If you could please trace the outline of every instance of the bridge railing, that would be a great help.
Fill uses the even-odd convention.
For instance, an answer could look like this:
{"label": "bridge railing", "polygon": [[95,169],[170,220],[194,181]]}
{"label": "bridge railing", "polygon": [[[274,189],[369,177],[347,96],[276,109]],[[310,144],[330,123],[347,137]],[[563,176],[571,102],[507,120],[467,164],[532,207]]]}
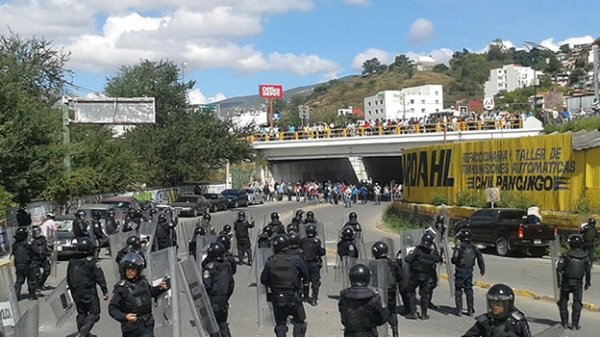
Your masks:
{"label": "bridge railing", "polygon": [[345,138],[371,136],[398,135],[411,134],[440,133],[458,131],[496,130],[507,129],[522,129],[522,118],[515,118],[513,119],[481,121],[461,121],[454,123],[449,123],[445,124],[441,122],[433,124],[401,126],[402,125],[383,127],[384,126],[365,128],[366,127],[346,128],[337,128],[333,129],[327,128],[322,131],[306,130],[290,132],[291,131],[283,131],[269,134],[268,132],[251,134],[245,138],[249,143],[258,142],[319,139]]}

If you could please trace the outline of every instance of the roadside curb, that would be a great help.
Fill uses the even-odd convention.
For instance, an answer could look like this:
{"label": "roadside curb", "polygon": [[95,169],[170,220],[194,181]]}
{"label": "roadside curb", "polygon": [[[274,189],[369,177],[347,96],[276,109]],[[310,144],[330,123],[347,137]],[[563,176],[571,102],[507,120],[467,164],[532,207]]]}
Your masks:
{"label": "roadside curb", "polygon": [[[513,288],[514,293],[519,296],[537,300],[541,300],[553,302],[557,302],[553,296],[541,295],[535,292],[527,290],[521,289],[517,289]],[[600,312],[600,306],[590,303],[586,302],[582,302],[583,308],[593,312]],[[473,285],[483,289],[489,289],[493,284],[491,283],[480,281],[473,281]],[[448,280],[448,274],[440,274],[440,279]]]}

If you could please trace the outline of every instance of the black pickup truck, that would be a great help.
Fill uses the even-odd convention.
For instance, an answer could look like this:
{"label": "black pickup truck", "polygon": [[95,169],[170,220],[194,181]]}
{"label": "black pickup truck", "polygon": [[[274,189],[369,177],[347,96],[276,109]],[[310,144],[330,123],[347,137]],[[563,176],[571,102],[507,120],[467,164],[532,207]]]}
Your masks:
{"label": "black pickup truck", "polygon": [[550,243],[555,237],[557,229],[553,226],[537,222],[531,222],[527,215],[526,211],[521,209],[497,208],[490,208],[476,211],[469,218],[456,222],[454,228],[456,232],[466,228],[471,230],[473,243],[488,246],[494,246],[498,255],[503,256],[507,255],[510,251],[524,251],[527,249],[532,256],[542,256],[546,254]]}

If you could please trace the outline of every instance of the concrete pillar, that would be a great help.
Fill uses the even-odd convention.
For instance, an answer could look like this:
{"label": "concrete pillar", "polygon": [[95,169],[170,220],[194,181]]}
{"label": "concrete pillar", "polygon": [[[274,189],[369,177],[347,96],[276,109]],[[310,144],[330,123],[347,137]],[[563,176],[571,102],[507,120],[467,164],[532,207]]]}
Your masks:
{"label": "concrete pillar", "polygon": [[367,180],[368,176],[366,170],[362,157],[348,157],[350,164],[353,169],[356,176],[359,181],[362,180]]}

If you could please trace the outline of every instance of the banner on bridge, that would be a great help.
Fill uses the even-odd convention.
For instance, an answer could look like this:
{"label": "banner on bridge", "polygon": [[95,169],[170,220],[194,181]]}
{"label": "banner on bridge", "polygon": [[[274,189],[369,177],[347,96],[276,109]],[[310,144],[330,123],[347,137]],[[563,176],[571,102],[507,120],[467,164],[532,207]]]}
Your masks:
{"label": "banner on bridge", "polygon": [[456,204],[463,195],[477,193],[484,199],[486,189],[496,187],[500,190],[503,199],[506,192],[517,192],[528,200],[546,210],[555,210],[564,211],[573,209],[576,204],[584,200],[593,207],[600,207],[600,147],[578,151],[572,150],[572,133],[564,133],[515,139],[503,139],[422,147],[405,150],[402,158],[401,175],[403,179],[403,190],[406,201],[417,203],[431,203],[433,197],[444,197],[449,203]]}

